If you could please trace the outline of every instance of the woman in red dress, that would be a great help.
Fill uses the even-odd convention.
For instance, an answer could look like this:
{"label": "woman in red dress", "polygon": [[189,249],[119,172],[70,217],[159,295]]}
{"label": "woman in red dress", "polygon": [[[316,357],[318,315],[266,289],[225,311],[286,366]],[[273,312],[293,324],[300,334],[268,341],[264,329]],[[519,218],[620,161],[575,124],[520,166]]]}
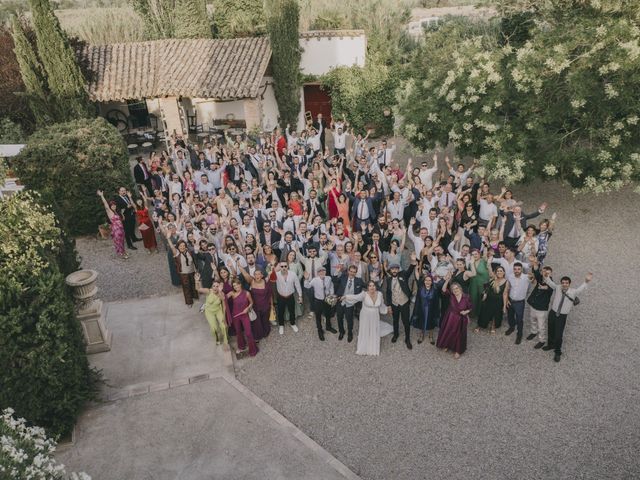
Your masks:
{"label": "woman in red dress", "polygon": [[247,291],[242,288],[242,284],[238,278],[234,278],[232,281],[233,290],[227,294],[229,306],[228,311],[237,336],[237,347],[236,354],[239,354],[248,348],[250,356],[255,356],[258,352],[258,348],[251,327],[251,320],[249,316],[249,311],[253,306],[253,301],[251,296]]}
{"label": "woman in red dress", "polygon": [[150,217],[148,208],[149,200],[147,196],[143,193],[143,199],[137,199],[135,203],[136,207],[136,216],[138,223],[140,232],[142,236],[144,246],[150,254],[154,251],[158,253],[157,243],[155,233],[154,225]]}
{"label": "woman in red dress", "polygon": [[449,297],[449,305],[445,314],[442,319],[436,345],[440,349],[450,350],[454,352],[454,356],[457,360],[465,351],[467,346],[467,328],[469,321],[468,316],[473,307],[469,295],[465,294],[458,283],[452,283],[449,289],[449,283],[451,279],[451,274],[447,274],[445,283],[443,284],[442,293]]}
{"label": "woman in red dress", "polygon": [[330,185],[324,190],[327,194],[327,198],[328,214],[330,219],[338,218],[340,214],[338,206],[338,197],[340,196],[341,192],[338,186],[338,182],[335,178],[330,180]]}

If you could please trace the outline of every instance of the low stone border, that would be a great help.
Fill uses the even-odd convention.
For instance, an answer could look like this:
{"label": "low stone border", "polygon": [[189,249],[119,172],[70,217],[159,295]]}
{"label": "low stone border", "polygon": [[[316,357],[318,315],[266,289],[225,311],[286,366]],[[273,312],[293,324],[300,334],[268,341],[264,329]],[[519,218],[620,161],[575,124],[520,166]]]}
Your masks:
{"label": "low stone border", "polygon": [[227,373],[223,374],[213,373],[205,373],[186,378],[178,379],[169,382],[138,386],[131,386],[111,393],[104,401],[112,402],[150,393],[162,391],[180,387],[199,382],[215,379],[223,379],[263,412],[272,418],[290,434],[321,458],[346,479],[351,480],[360,480],[360,478],[347,467],[287,419],[240,382],[233,376]]}
{"label": "low stone border", "polygon": [[345,465],[337,459],[287,419],[235,378],[224,376],[223,378],[232,386],[241,393],[258,408],[273,419],[298,440],[315,453],[346,479],[353,480],[360,480],[360,478]]}

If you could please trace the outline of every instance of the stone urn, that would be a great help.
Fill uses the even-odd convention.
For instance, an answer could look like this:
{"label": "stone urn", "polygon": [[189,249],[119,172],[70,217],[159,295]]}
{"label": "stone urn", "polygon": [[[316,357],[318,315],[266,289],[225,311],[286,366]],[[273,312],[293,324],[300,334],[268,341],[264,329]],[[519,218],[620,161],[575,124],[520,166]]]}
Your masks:
{"label": "stone urn", "polygon": [[79,270],[68,275],[65,280],[67,285],[72,288],[75,303],[76,315],[81,324],[88,354],[103,352],[111,350],[111,333],[107,329],[104,322],[105,313],[103,310],[103,302],[96,298],[98,290],[96,283],[98,273],[93,270]]}

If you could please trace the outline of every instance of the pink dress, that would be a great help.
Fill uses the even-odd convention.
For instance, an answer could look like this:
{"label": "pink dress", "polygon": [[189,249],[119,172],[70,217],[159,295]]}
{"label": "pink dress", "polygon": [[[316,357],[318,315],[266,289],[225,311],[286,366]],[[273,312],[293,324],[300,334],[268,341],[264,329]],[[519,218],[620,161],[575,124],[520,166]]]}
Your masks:
{"label": "pink dress", "polygon": [[112,214],[110,218],[111,226],[111,233],[114,246],[116,253],[121,256],[125,254],[125,234],[123,224],[121,219],[118,214]]}

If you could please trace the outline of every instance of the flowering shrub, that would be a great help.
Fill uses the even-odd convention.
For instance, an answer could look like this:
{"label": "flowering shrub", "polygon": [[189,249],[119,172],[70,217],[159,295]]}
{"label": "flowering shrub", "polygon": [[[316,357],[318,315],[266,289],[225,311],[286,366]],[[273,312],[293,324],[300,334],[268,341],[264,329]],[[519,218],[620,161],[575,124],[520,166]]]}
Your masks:
{"label": "flowering shrub", "polygon": [[553,0],[532,6],[524,16],[510,10],[510,18],[501,24],[513,30],[487,29],[485,35],[474,35],[477,30],[460,21],[447,22],[435,32],[427,33],[425,42],[412,64],[412,78],[399,90],[398,111],[403,121],[401,130],[414,145],[424,149],[452,143],[460,154],[473,156],[479,159],[489,177],[511,183],[536,177],[558,178],[571,184],[576,191],[605,192],[615,190],[640,179],[640,101],[636,87],[640,79],[640,29],[632,2],[587,0],[583,2]]}
{"label": "flowering shrub", "polygon": [[91,480],[90,476],[84,473],[76,473],[66,474],[64,465],[57,463],[53,456],[56,447],[54,441],[46,436],[44,429],[37,427],[29,427],[23,418],[14,418],[14,409],[6,408],[0,416],[0,478],[7,478],[29,480]]}
{"label": "flowering shrub", "polygon": [[0,202],[0,408],[12,406],[29,421],[45,427],[50,435],[55,436],[68,432],[85,402],[94,396],[97,374],[89,368],[79,323],[75,319],[73,299],[65,284],[61,266],[61,255],[67,248],[63,234],[50,210],[39,203],[38,198],[28,193],[19,193]]}

